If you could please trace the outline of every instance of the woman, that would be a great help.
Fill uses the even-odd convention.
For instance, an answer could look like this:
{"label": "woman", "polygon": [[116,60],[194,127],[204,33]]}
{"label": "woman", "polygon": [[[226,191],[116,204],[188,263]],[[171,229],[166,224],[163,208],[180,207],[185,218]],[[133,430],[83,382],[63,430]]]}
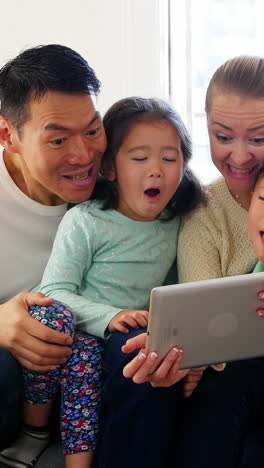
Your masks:
{"label": "woman", "polygon": [[[264,162],[264,59],[257,57],[235,57],[219,67],[210,81],[206,96],[206,110],[212,157],[214,163],[222,175],[220,179],[209,186],[207,192],[207,202],[183,220],[178,245],[178,273],[180,282],[191,281],[248,273],[252,270],[257,260],[249,235],[247,215],[256,174]],[[263,415],[262,399],[263,391],[263,381],[262,376],[264,365],[261,359],[230,363],[222,373],[215,373],[208,371],[186,405],[185,423],[179,445],[178,457],[181,457],[185,448],[184,466],[193,467],[193,455],[188,450],[187,431],[189,435],[189,441],[196,437],[197,447],[205,445],[208,461],[203,463],[203,467],[216,466],[260,466],[264,464],[264,456],[261,444],[263,433],[262,421]],[[171,352],[167,359],[151,378],[152,385],[171,386],[176,380],[177,372],[173,366],[174,360]],[[148,380],[148,370],[153,364],[146,355],[145,359],[131,361],[124,371],[124,375],[139,383]],[[230,416],[226,421],[226,427],[221,415],[223,408],[223,400],[231,402],[237,390],[244,391],[244,403],[238,412],[230,406]],[[140,336],[135,340],[131,340],[124,348],[125,353],[131,351],[136,347],[144,346],[145,336]],[[209,452],[204,439],[204,427],[206,419],[213,429]],[[198,378],[190,373],[186,384],[189,395],[197,384]],[[230,456],[225,460],[220,459],[224,449],[226,454],[230,443]],[[216,449],[219,442],[219,452],[214,462],[212,448]],[[218,422],[218,430],[214,427],[213,414]],[[201,424],[201,438],[197,437],[199,424]],[[195,433],[190,430],[195,427]]]}

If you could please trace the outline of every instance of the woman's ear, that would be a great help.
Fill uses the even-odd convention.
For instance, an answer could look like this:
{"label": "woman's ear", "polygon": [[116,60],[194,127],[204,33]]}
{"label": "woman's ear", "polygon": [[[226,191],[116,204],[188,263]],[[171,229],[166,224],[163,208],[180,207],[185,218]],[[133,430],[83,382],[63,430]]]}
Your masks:
{"label": "woman's ear", "polygon": [[115,161],[107,159],[109,160],[103,160],[101,170],[105,178],[112,182],[116,180],[116,172],[114,164],[114,162]]}
{"label": "woman's ear", "polygon": [[17,152],[17,147],[16,143],[17,139],[17,131],[10,121],[1,115],[0,116],[0,143],[4,148],[6,150],[10,152]]}

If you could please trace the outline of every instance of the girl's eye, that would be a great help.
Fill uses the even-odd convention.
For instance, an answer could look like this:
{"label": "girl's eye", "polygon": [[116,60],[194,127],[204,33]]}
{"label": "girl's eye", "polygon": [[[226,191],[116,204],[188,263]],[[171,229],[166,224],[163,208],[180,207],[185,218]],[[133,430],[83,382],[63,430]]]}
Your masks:
{"label": "girl's eye", "polygon": [[264,201],[264,196],[259,196],[258,198],[262,201]]}
{"label": "girl's eye", "polygon": [[58,138],[56,139],[51,141],[50,144],[54,146],[58,146],[62,145],[65,141],[67,139],[63,138]]}
{"label": "girl's eye", "polygon": [[147,157],[133,157],[132,160],[137,161],[143,161],[147,160]]}
{"label": "girl's eye", "polygon": [[169,162],[176,162],[176,159],[171,157],[164,157],[164,159],[163,157],[164,161]]}
{"label": "girl's eye", "polygon": [[231,137],[224,135],[220,134],[216,134],[216,136],[217,140],[224,143],[228,142],[232,140],[232,137]]}
{"label": "girl's eye", "polygon": [[260,138],[255,137],[257,138],[250,138],[249,141],[250,142],[254,144],[258,144],[259,145],[264,144],[264,137],[258,137]]}

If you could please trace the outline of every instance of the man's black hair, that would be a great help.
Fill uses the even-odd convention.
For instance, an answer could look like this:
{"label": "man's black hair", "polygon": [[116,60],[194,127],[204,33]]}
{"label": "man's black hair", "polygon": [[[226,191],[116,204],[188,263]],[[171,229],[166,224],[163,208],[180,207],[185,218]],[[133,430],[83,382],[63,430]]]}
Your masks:
{"label": "man's black hair", "polygon": [[52,44],[35,47],[25,50],[12,60],[5,64],[0,71],[0,114],[9,119],[19,130],[29,117],[29,107],[28,105],[31,100],[38,99],[45,95],[48,91],[52,91],[73,94],[87,94],[96,95],[99,93],[101,84],[96,76],[94,71],[82,56],[70,48],[62,45]]}

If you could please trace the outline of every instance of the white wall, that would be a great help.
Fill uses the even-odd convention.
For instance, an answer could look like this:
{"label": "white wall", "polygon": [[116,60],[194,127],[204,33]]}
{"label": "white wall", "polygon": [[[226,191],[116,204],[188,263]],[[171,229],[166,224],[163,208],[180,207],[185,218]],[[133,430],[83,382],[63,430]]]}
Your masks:
{"label": "white wall", "polygon": [[24,48],[41,44],[58,43],[69,46],[81,53],[95,70],[102,83],[102,93],[99,99],[99,107],[103,113],[113,102],[122,97],[133,95],[141,95],[146,97],[157,96],[166,99],[168,95],[168,73],[167,12],[168,4],[167,0],[35,0],[0,0],[1,10],[0,53],[0,65],[20,52]]}

